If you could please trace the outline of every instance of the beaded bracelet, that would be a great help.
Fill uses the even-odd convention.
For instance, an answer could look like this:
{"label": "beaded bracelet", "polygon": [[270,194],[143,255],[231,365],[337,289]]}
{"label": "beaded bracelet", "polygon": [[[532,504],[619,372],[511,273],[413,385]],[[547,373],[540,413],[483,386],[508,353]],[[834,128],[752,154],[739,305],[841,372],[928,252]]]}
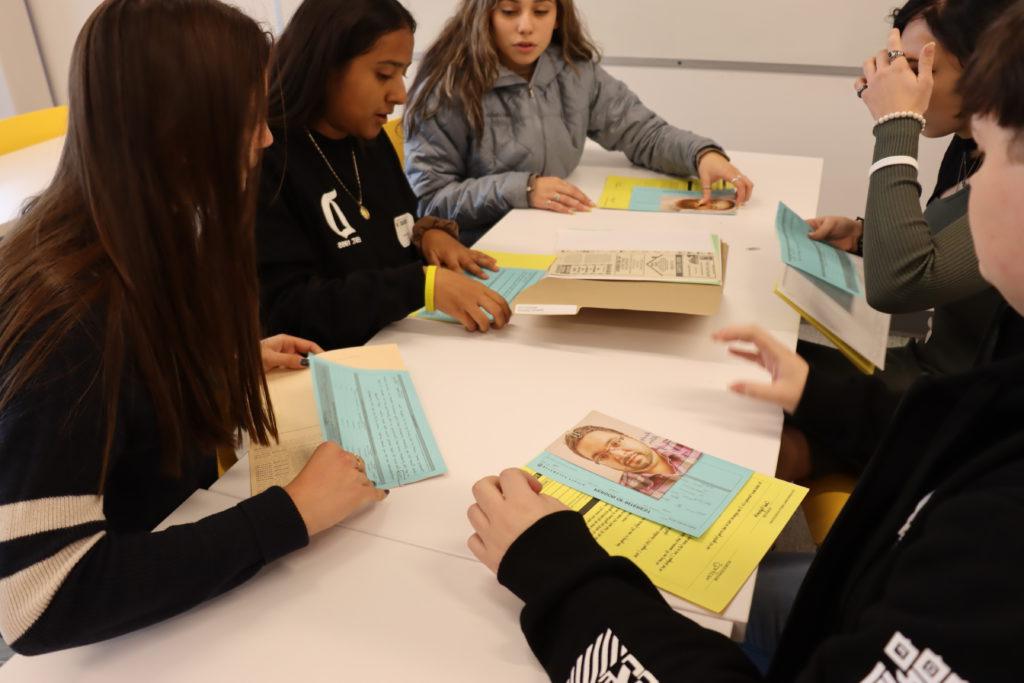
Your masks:
{"label": "beaded bracelet", "polygon": [[926,125],[926,120],[923,115],[912,111],[901,111],[884,115],[875,122],[876,127],[891,120],[902,118],[909,118],[917,120],[921,125],[923,129]]}

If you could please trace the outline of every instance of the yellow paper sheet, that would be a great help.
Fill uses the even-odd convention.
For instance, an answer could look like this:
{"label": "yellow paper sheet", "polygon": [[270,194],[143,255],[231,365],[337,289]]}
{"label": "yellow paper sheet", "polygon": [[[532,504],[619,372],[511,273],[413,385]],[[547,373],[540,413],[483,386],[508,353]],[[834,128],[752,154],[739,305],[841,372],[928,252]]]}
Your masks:
{"label": "yellow paper sheet", "polygon": [[843,340],[796,304],[776,286],[774,292],[803,318],[824,336],[859,370],[865,374],[870,375],[874,374],[876,368],[874,364],[851,347]]}
{"label": "yellow paper sheet", "polygon": [[[649,187],[672,190],[687,191],[701,191],[702,186],[699,180],[695,178],[684,179],[668,178],[647,178],[616,176],[608,176],[598,203],[599,208],[629,210],[632,191],[634,187]],[[724,181],[719,181],[711,185],[713,190],[732,189],[734,186]]]}
{"label": "yellow paper sheet", "polygon": [[[319,415],[313,388],[312,374],[308,371],[277,370],[269,373],[267,377],[271,400],[277,423],[280,441],[266,446],[253,445],[249,451],[251,493],[255,495],[274,485],[286,485],[295,477],[308,460],[316,446],[323,441],[319,421]],[[406,369],[396,344],[388,344],[334,350],[323,353],[321,357],[353,367],[364,369],[397,370]]]}
{"label": "yellow paper sheet", "polygon": [[486,254],[496,259],[499,267],[519,268],[539,270],[547,270],[556,257],[555,255],[526,254],[494,251],[488,250],[481,250]]}
{"label": "yellow paper sheet", "polygon": [[657,587],[719,614],[725,609],[768,551],[807,493],[806,488],[755,472],[722,514],[701,537],[696,538],[644,519],[542,476],[543,492],[554,497],[573,509],[582,513],[590,531],[601,546],[612,555],[625,557],[637,564]]}

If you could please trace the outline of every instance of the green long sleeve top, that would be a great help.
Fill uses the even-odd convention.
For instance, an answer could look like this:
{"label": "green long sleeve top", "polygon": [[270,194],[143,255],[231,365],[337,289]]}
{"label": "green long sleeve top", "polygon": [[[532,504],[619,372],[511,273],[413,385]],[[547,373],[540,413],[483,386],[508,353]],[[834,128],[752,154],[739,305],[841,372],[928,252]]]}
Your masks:
{"label": "green long sleeve top", "polygon": [[[967,207],[969,188],[935,201],[923,212],[920,202],[921,191],[917,169],[909,165],[896,165],[880,169],[871,175],[864,224],[863,244],[866,294],[870,306],[885,312],[898,313],[935,309],[931,335],[927,342],[915,345],[914,352],[923,371],[948,373],[962,371],[972,366],[984,349],[995,314],[1002,308],[1002,298],[981,276],[968,224]],[[913,119],[894,119],[876,127],[873,161],[892,156],[917,156],[921,125]]]}

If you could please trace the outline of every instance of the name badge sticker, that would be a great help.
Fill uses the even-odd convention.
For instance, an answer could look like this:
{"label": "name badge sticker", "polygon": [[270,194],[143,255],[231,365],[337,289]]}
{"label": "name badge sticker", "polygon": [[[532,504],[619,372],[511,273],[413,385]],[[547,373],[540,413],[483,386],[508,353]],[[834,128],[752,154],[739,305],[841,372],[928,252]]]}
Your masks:
{"label": "name badge sticker", "polygon": [[394,225],[397,238],[402,247],[407,247],[411,245],[414,224],[415,222],[413,217],[409,212],[398,216],[394,220]]}

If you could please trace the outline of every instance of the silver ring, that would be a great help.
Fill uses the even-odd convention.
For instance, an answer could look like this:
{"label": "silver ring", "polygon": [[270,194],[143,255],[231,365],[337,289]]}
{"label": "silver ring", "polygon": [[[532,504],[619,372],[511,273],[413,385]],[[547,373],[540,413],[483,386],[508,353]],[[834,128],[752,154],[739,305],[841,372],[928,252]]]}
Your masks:
{"label": "silver ring", "polygon": [[738,175],[730,180],[729,182],[734,184],[739,180],[745,177],[741,174],[742,175]]}
{"label": "silver ring", "polygon": [[553,197],[553,201],[555,202],[559,202],[560,200],[560,195],[559,193],[555,193]]}
{"label": "silver ring", "polygon": [[856,89],[856,94],[858,98],[862,98],[864,91],[869,87],[867,86],[869,85],[865,84],[860,86]]}
{"label": "silver ring", "polygon": [[905,57],[905,53],[901,50],[888,50],[887,52],[888,58],[890,63],[901,57]]}

